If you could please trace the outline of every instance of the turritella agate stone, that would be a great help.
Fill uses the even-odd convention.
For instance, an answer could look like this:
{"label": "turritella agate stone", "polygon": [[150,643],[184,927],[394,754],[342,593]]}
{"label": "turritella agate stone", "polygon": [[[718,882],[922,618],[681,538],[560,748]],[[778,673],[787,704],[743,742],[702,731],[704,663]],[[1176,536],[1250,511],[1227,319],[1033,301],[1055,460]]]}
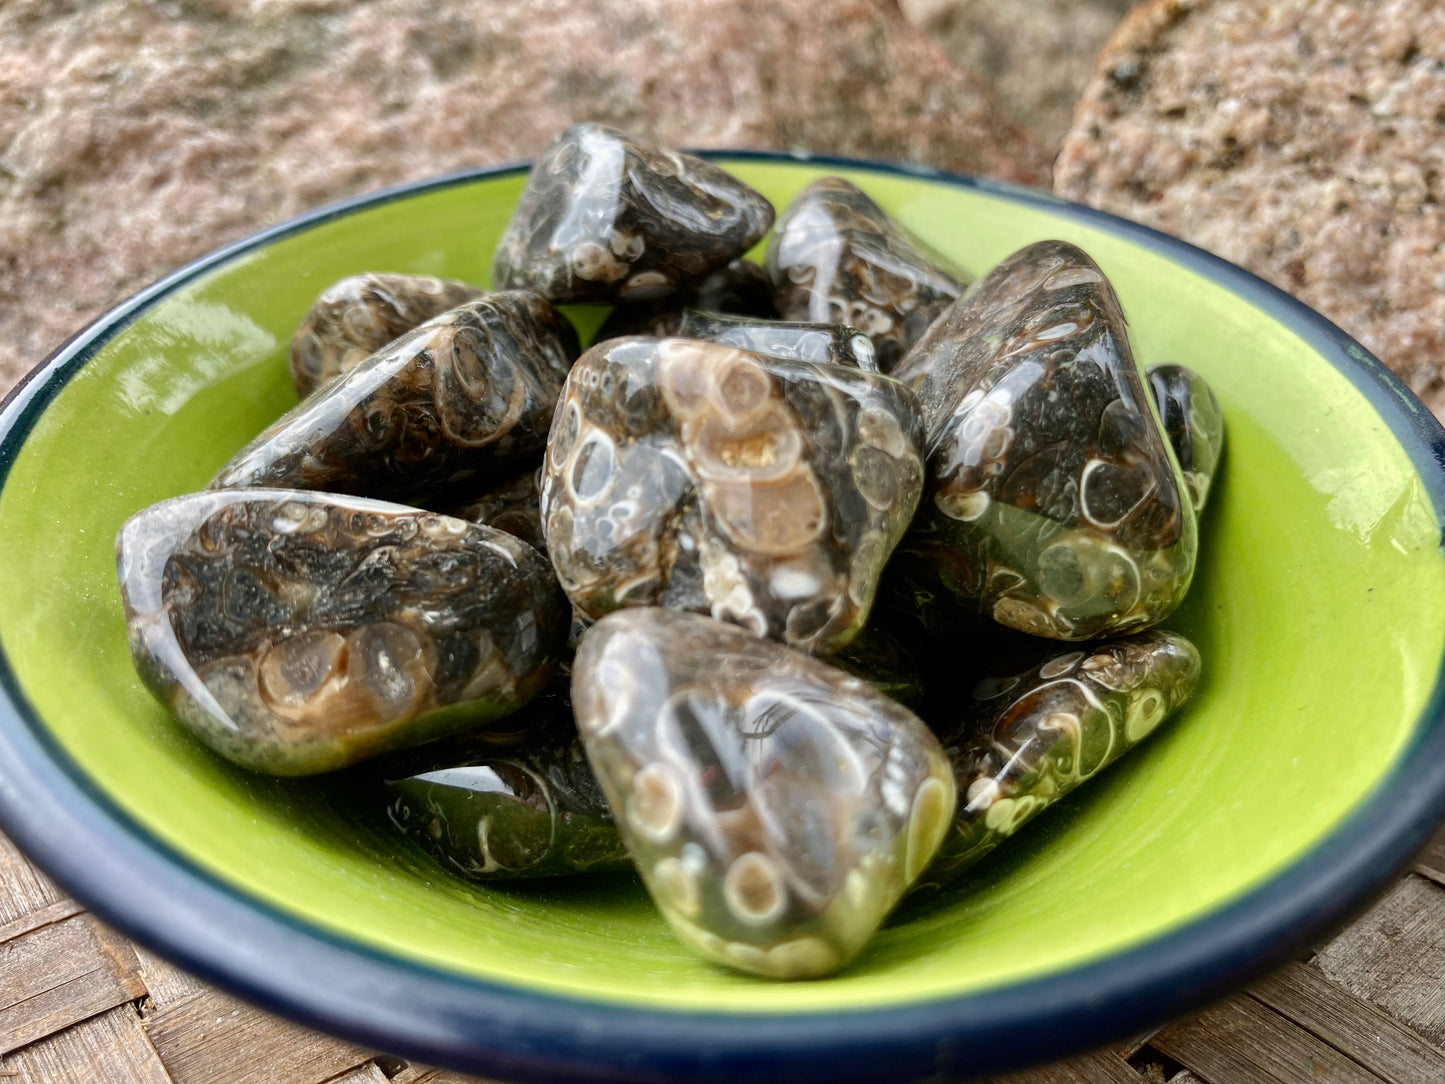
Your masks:
{"label": "turritella agate stone", "polygon": [[1164,364],[1147,368],[1146,374],[1165,432],[1178,462],[1196,514],[1203,512],[1223,451],[1225,430],[1222,410],[1211,388],[1197,372],[1179,364]]}
{"label": "turritella agate stone", "polygon": [[445,514],[507,532],[545,554],[546,544],[541,520],[540,499],[540,468],[529,468],[498,484],[490,487],[483,493],[462,503],[446,506],[440,509]]}
{"label": "turritella agate stone", "polygon": [[911,555],[955,598],[971,601],[1000,623],[1036,635],[1069,641],[1135,631],[1161,621],[1183,600],[1195,569],[1196,517],[1180,473],[1154,415],[1130,348],[1123,311],[1103,273],[1083,251],[1063,241],[1033,244],[1006,259],[935,323],[894,374],[916,391],[928,428],[930,491],[908,546]]}
{"label": "turritella agate stone", "polygon": [[676,336],[685,310],[690,308],[715,313],[735,314],[761,319],[774,319],[777,314],[772,302],[770,285],[762,266],[741,258],[710,274],[695,285],[683,288],[663,298],[619,305],[613,309],[594,337],[593,344],[609,339],[634,335],[661,337]]}
{"label": "turritella agate stone", "polygon": [[921,426],[910,392],[891,378],[844,367],[787,361],[719,344],[677,339],[625,338],[593,346],[573,368],[557,410],[542,479],[542,509],[548,549],[563,587],[579,610],[592,619],[621,607],[658,605],[709,614],[808,651],[826,655],[844,646],[865,624],[883,566],[911,519],[922,489]]}
{"label": "turritella agate stone", "polygon": [[390,824],[448,868],[471,880],[488,881],[549,877],[632,868],[614,818],[590,766],[573,719],[567,680],[560,678],[519,713],[529,725],[521,737],[484,731],[417,749],[356,770],[351,786],[352,801],[364,810],[381,805]]}
{"label": "turritella agate stone", "polygon": [[683,312],[677,322],[675,337],[716,342],[776,357],[819,364],[838,364],[873,372],[879,371],[872,342],[867,336],[847,325],[768,320],[690,309]]}
{"label": "turritella agate stone", "polygon": [[975,687],[958,723],[943,729],[943,743],[956,775],[958,806],[955,820],[924,880],[939,886],[953,879],[1053,803],[1099,773],[1147,737],[1194,692],[1201,671],[1200,655],[1191,642],[1171,632],[1151,631],[1135,637],[1095,644],[1067,653],[1052,652],[1027,670],[983,679]]}
{"label": "turritella agate stone", "polygon": [[527,461],[541,456],[557,397],[579,347],[572,326],[547,302],[528,290],[496,293],[452,309],[423,324],[321,388],[269,427],[225,465],[212,481],[209,488],[270,487],[317,490],[403,500],[421,500],[431,493],[503,479]]}
{"label": "turritella agate stone", "polygon": [[494,256],[492,279],[497,288],[529,288],[556,302],[615,302],[660,297],[698,281],[742,255],[768,231],[775,215],[771,204],[752,188],[705,160],[634,139],[615,129],[585,122],[563,131],[539,156]]}
{"label": "turritella agate stone", "polygon": [[585,634],[573,667],[573,699],[579,730],[631,854],[661,912],[683,940],[713,961],[774,978],[818,977],[836,971],[856,955],[903,893],[928,865],[954,817],[954,781],[937,740],[918,717],[864,683],[803,654],[705,617],[656,609],[631,609],[609,615]]}
{"label": "turritella agate stone", "polygon": [[289,491],[254,489],[194,494],[153,505],[126,521],[117,539],[117,567],[134,664],[149,690],[194,733],[223,756],[249,769],[294,776],[332,770],[388,750],[417,744],[507,716],[525,704],[545,683],[564,644],[569,611],[542,556],[503,532],[406,507],[358,498]]}
{"label": "turritella agate stone", "polygon": [[291,341],[288,370],[299,395],[303,398],[334,377],[353,368],[395,339],[447,310],[481,297],[484,292],[467,284],[425,276],[369,272],[342,279],[323,291],[301,322]]}
{"label": "turritella agate stone", "polygon": [[930,325],[963,291],[964,275],[893,222],[877,204],[852,183],[834,176],[810,184],[793,200],[780,219],[769,246],[766,265],[777,309],[784,320],[844,324],[858,329],[873,340],[879,370],[889,373]]}

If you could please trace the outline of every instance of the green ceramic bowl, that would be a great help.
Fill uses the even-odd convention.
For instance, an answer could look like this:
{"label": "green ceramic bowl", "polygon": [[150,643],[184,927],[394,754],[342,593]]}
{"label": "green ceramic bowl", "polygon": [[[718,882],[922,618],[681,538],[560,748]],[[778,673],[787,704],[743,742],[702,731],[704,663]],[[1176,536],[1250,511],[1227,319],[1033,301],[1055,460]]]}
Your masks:
{"label": "green ceramic bowl", "polygon": [[1034,193],[954,177],[853,163],[725,154],[717,159],[782,206],[808,181],[835,171],[853,179],[899,219],[977,274],[1025,243],[1056,236],[1083,245],[1115,282],[1143,360],[1184,362],[1207,376],[1226,410],[1230,447],[1203,526],[1199,572],[1174,626],[1201,647],[1206,675],[1196,700],[1149,745],[1044,818],[945,897],[903,907],[852,968],[829,980],[779,985],[719,970],[681,947],[630,876],[498,890],[469,885],[351,831],[309,783],[251,776],[216,759],[174,724],[144,690],[130,666],[113,566],[113,539],[123,519],[149,503],[199,488],[238,447],[295,401],[282,362],[291,330],[325,284],[363,269],[419,272],[485,283],[493,245],[524,182],[522,167],[441,179],[314,214],[206,258],[123,304],[68,343],[6,401],[0,426],[0,825],[77,897],[124,931],[193,970],[275,1010],[373,1046],[512,1079],[871,1080],[991,1073],[1135,1032],[1226,991],[1344,921],[1423,841],[1445,806],[1445,738],[1440,681],[1445,634],[1445,563],[1441,550],[1445,432],[1376,361],[1322,319],[1240,270],[1151,231]]}

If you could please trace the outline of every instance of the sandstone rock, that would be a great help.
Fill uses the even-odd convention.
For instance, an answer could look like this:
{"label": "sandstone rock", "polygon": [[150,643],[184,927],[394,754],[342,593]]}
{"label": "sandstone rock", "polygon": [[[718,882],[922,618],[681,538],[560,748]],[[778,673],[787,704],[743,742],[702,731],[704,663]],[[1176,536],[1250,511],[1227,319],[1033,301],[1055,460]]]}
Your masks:
{"label": "sandstone rock", "polygon": [[1056,166],[1055,191],[1166,230],[1250,268],[1327,315],[1382,358],[1439,415],[1445,408],[1445,217],[1440,204],[1445,190],[1445,7],[1427,0],[1157,0],[1135,10],[1104,50]]}
{"label": "sandstone rock", "polygon": [[382,0],[364,5],[217,0],[179,5],[120,0],[61,6],[36,0],[7,0],[0,13],[0,299],[0,386],[6,386],[94,313],[190,258],[284,217],[351,194],[450,170],[535,155],[562,127],[595,118],[671,145],[794,148],[910,161],[1028,181],[1041,163],[1027,137],[1002,116],[985,84],[958,69],[882,0],[842,0],[821,11],[803,0],[485,0]]}

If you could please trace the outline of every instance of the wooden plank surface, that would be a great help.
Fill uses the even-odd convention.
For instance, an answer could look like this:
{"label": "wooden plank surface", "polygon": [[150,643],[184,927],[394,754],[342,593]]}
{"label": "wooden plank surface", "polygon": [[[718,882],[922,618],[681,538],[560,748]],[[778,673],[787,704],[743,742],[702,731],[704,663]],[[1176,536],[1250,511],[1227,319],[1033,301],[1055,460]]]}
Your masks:
{"label": "wooden plank surface", "polygon": [[[387,1058],[305,1030],[222,994],[108,930],[37,873],[0,836],[0,1034],[26,1043],[0,1059],[0,1084],[413,1084],[499,1084]],[[994,1084],[1408,1084],[1445,1084],[1445,1050],[1425,1032],[1439,1034],[1445,978],[1445,887],[1431,873],[1445,874],[1444,836],[1374,909],[1324,947],[1311,964],[1293,963],[1246,993],[1121,1047],[999,1078]],[[77,995],[46,1002],[59,989]]]}
{"label": "wooden plank surface", "polygon": [[388,1078],[375,1062],[368,1063],[334,1078],[325,1084],[388,1084],[392,1078]]}
{"label": "wooden plank surface", "polygon": [[177,1084],[319,1084],[369,1062],[372,1054],[343,1041],[316,1034],[213,989],[202,989],[153,1010],[146,1018],[151,1041]]}
{"label": "wooden plank surface", "polygon": [[1048,1065],[998,1078],[992,1084],[1140,1084],[1144,1078],[1117,1052],[1109,1050],[1095,1052],[1063,1062]]}
{"label": "wooden plank surface", "polygon": [[1253,996],[1392,1084],[1442,1084],[1445,1080],[1445,1053],[1354,994],[1326,978],[1316,967],[1294,962],[1251,989]]}
{"label": "wooden plank surface", "polygon": [[0,924],[7,925],[25,916],[62,900],[64,896],[54,884],[31,865],[5,836],[0,835]]}
{"label": "wooden plank surface", "polygon": [[163,1063],[147,1039],[140,1019],[133,1005],[125,1004],[23,1048],[0,1063],[0,1071],[14,1074],[5,1084],[174,1084]]}
{"label": "wooden plank surface", "polygon": [[391,1078],[391,1084],[499,1084],[499,1082],[486,1080],[479,1077],[463,1075],[449,1070],[441,1070],[419,1065],[410,1065]]}
{"label": "wooden plank surface", "polygon": [[1214,1005],[1191,1019],[1166,1027],[1150,1039],[1150,1046],[1164,1053],[1212,1084],[1384,1084],[1381,1078],[1320,1039],[1248,995],[1239,995]]}
{"label": "wooden plank surface", "polygon": [[1415,860],[1414,871],[1438,884],[1445,885],[1445,833],[1439,833]]}
{"label": "wooden plank surface", "polygon": [[145,995],[139,963],[128,942],[85,912],[29,929],[0,944],[0,1055],[20,1048],[106,1010]]}
{"label": "wooden plank surface", "polygon": [[1315,959],[1321,971],[1330,980],[1383,1010],[1386,1014],[1415,1031],[1437,1047],[1445,1046],[1445,888],[1413,873],[1397,883],[1387,896],[1361,919],[1327,944]]}

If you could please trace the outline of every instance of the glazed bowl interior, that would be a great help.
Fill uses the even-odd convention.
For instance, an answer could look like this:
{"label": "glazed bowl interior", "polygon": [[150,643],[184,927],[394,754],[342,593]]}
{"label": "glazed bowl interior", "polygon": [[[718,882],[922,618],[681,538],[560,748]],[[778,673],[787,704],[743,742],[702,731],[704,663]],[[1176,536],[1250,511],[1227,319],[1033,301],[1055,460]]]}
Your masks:
{"label": "glazed bowl interior", "polygon": [[57,760],[141,834],[211,876],[243,900],[334,940],[467,979],[584,1001],[735,1014],[901,1006],[968,995],[1070,970],[1185,929],[1276,877],[1312,852],[1378,788],[1428,725],[1445,636],[1445,587],[1435,481],[1365,392],[1368,374],[1352,376],[1322,356],[1320,345],[1209,270],[1106,220],[999,190],[868,168],[724,156],[719,160],[782,207],[803,184],[829,173],[848,175],[905,224],[977,275],[1024,243],[1057,236],[1084,246],[1112,279],[1127,311],[1139,359],[1193,366],[1216,388],[1228,422],[1227,454],[1202,527],[1199,570],[1186,604],[1168,624],[1198,643],[1206,672],[1197,697],[1146,746],[1025,831],[949,893],[904,905],[853,967],[828,980],[784,985],[738,976],[697,959],[674,939],[632,876],[496,888],[473,886],[347,822],[313,780],[276,781],[231,768],[188,737],[143,689],[130,663],[114,574],[113,541],[123,519],[152,502],[199,488],[245,441],[295,402],[283,363],[290,333],[320,289],[362,269],[423,273],[487,284],[490,254],[524,181],[517,171],[439,183],[346,210],[247,247],[156,294],[107,328],[32,407],[0,491],[0,640],[24,724],[43,736]]}

